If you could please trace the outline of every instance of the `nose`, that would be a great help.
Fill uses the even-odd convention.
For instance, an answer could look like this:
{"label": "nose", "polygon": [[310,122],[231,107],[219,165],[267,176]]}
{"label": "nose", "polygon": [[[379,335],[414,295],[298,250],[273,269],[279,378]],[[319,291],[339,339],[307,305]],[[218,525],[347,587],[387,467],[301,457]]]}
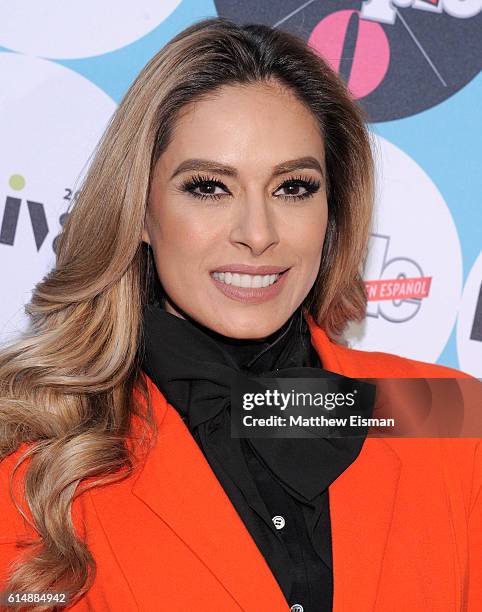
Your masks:
{"label": "nose", "polygon": [[275,212],[264,196],[260,195],[252,195],[239,202],[230,234],[231,242],[247,246],[255,255],[259,255],[273,245],[279,243],[279,235],[276,225]]}

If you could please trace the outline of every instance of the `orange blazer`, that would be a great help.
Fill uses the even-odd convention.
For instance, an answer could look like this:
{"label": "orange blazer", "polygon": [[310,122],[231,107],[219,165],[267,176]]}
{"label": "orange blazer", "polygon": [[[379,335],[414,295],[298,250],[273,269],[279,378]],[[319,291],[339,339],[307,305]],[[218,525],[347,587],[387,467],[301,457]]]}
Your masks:
{"label": "orange blazer", "polygon": [[[96,581],[86,595],[70,610],[102,612],[219,612],[289,612],[289,607],[273,574],[182,419],[149,379],[159,430],[158,442],[137,471],[122,482],[95,487],[74,499],[72,513],[75,527],[85,539],[97,563]],[[477,612],[482,610],[482,446],[479,438],[454,439],[432,438],[367,438],[357,459],[329,486],[334,568],[334,612]],[[467,377],[458,370],[383,353],[353,350],[331,342],[324,331],[308,316],[312,341],[326,369],[351,377]],[[30,529],[9,501],[8,475],[23,446],[0,463],[0,591],[8,564],[17,554],[15,538]]]}

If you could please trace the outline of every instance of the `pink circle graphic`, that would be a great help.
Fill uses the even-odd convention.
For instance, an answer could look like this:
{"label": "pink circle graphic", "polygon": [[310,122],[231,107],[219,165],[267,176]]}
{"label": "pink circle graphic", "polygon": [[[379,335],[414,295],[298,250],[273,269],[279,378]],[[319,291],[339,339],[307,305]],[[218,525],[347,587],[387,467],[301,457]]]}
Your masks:
{"label": "pink circle graphic", "polygon": [[315,50],[338,72],[343,55],[348,24],[353,14],[357,14],[358,25],[353,57],[349,58],[351,62],[350,73],[347,84],[353,95],[357,98],[361,98],[372,92],[383,80],[388,69],[390,58],[390,48],[387,36],[379,23],[362,19],[359,11],[351,10],[342,10],[333,13],[324,18],[315,26],[308,40],[309,45]]}

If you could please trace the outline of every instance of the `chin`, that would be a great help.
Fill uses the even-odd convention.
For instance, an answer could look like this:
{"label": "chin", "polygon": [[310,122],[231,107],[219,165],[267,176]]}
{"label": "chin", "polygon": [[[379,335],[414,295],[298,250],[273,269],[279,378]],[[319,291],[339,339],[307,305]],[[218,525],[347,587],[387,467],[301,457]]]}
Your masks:
{"label": "chin", "polygon": [[261,326],[255,315],[253,319],[248,320],[244,325],[238,318],[236,321],[222,325],[218,320],[211,326],[219,333],[233,338],[242,339],[262,339],[276,331],[283,323],[281,321],[279,325],[274,325]]}

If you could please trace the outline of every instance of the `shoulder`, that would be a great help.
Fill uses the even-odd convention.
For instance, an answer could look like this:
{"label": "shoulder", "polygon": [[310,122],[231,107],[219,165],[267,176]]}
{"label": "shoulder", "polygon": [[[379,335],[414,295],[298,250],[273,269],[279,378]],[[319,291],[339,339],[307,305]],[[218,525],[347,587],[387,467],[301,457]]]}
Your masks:
{"label": "shoulder", "polygon": [[474,378],[470,375],[458,369],[439,364],[430,363],[386,352],[372,351],[365,351],[338,344],[333,344],[333,349],[337,355],[339,361],[349,370],[357,370],[364,371],[358,376],[373,377],[422,377],[445,378]]}
{"label": "shoulder", "polygon": [[[452,491],[462,490],[468,515],[474,506],[478,497],[482,496],[482,439],[479,434],[481,427],[477,427],[473,437],[411,438],[387,438],[383,441],[396,451],[400,458],[414,460],[420,465],[428,464],[438,466],[444,473],[445,485]],[[373,378],[416,378],[439,379],[464,379],[463,383],[454,383],[461,395],[464,411],[477,408],[476,403],[480,406],[482,395],[482,384],[478,379],[461,370],[438,364],[429,363],[384,352],[359,350],[334,343],[333,349],[347,376]],[[450,389],[445,384],[439,388],[445,390]]]}
{"label": "shoulder", "polygon": [[416,377],[451,378],[474,378],[468,374],[460,370],[443,365],[430,363],[390,353],[378,351],[368,351],[356,349],[337,341],[328,335],[327,331],[322,326],[318,324],[310,313],[306,311],[305,316],[308,323],[313,344],[321,358],[322,366],[349,377],[377,378]]}

